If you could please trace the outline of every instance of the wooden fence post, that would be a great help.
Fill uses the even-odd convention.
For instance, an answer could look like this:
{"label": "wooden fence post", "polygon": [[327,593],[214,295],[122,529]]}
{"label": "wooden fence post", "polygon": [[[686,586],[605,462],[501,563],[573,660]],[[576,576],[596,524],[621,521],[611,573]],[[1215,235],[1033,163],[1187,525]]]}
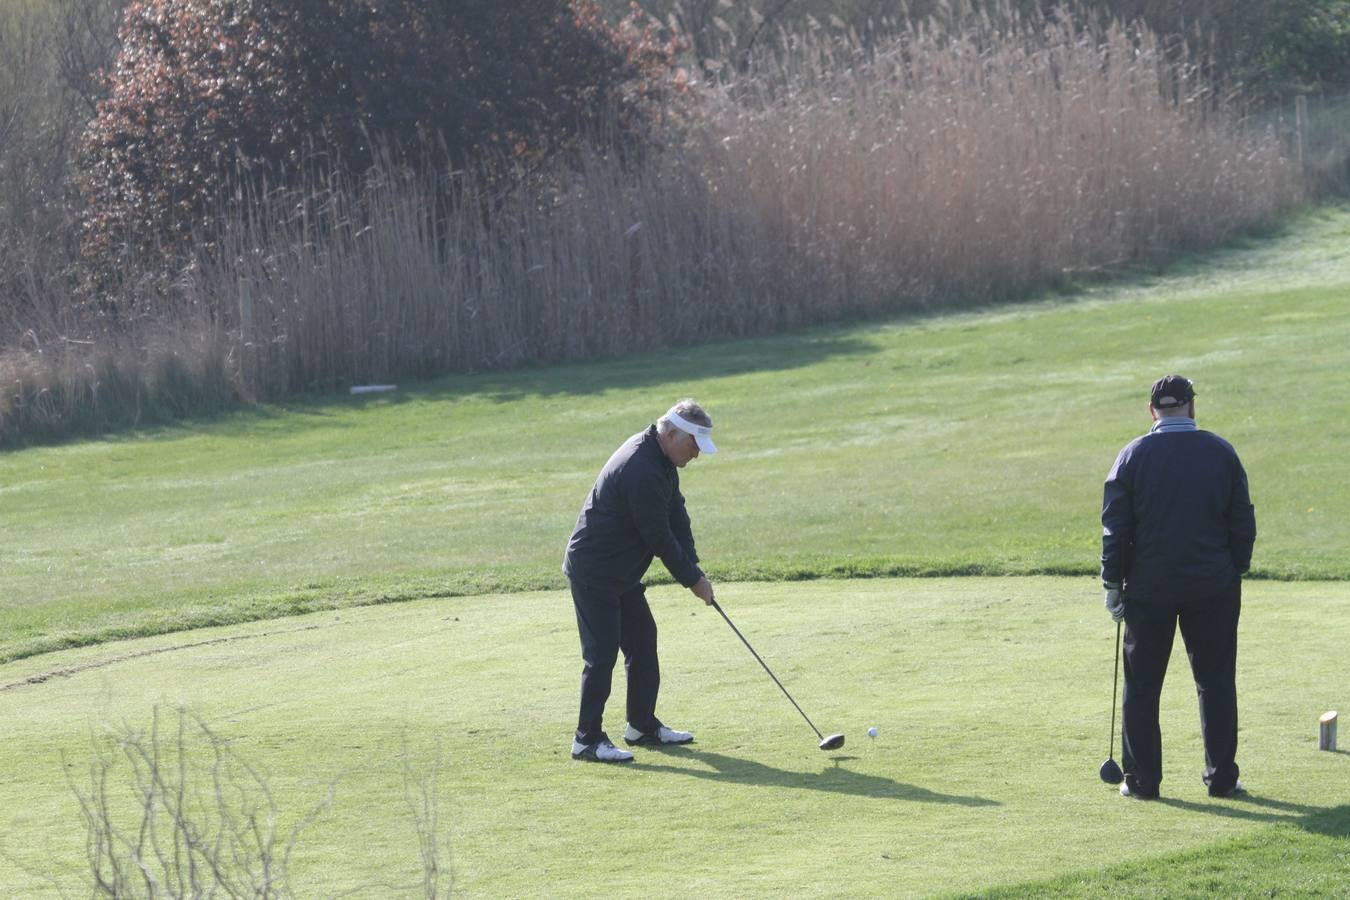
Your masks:
{"label": "wooden fence post", "polygon": [[1337,716],[1337,712],[1333,710],[1325,713],[1320,717],[1319,750],[1336,751]]}

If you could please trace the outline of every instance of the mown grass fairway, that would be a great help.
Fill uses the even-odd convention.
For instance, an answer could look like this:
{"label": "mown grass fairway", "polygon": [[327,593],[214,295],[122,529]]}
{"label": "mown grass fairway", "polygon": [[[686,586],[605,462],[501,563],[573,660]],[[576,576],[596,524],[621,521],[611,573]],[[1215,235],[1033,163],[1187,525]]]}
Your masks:
{"label": "mown grass fairway", "polygon": [[[1243,614],[1239,676],[1242,716],[1240,763],[1252,794],[1241,801],[1211,801],[1203,791],[1195,698],[1179,648],[1162,702],[1167,775],[1161,803],[1124,801],[1095,774],[1106,750],[1114,632],[1091,579],[1035,578],[887,580],[727,586],[723,605],[820,727],[849,736],[839,754],[821,754],[812,733],[716,614],[671,586],[652,591],[664,647],[663,715],[698,732],[689,749],[640,752],[636,765],[620,768],[573,762],[566,753],[579,668],[570,600],[558,591],[366,607],[55,654],[0,666],[0,801],[4,852],[74,888],[84,843],[66,773],[79,784],[102,722],[148,726],[151,708],[186,705],[234,741],[237,751],[266,769],[289,822],[323,798],[329,780],[338,779],[335,803],[302,836],[291,865],[299,896],[412,896],[418,872],[411,820],[403,806],[399,759],[406,743],[414,760],[442,759],[443,812],[453,846],[457,889],[473,896],[635,895],[653,891],[704,896],[902,896],[972,892],[1066,875],[1071,893],[1113,894],[1130,886],[1108,870],[1117,863],[1164,892],[1260,895],[1269,888],[1325,896],[1345,888],[1347,756],[1315,750],[1316,717],[1345,696],[1341,650],[1350,638],[1350,591],[1340,584],[1250,584]],[[0,894],[37,896],[44,886],[0,857]],[[1173,872],[1168,856],[1191,852],[1192,868]],[[39,683],[21,683],[31,675],[83,667]],[[621,728],[622,702],[612,702],[611,731]],[[232,639],[139,657],[145,650]],[[1278,858],[1251,854],[1270,843]]]}
{"label": "mown grass fairway", "polygon": [[1340,460],[1350,440],[1350,395],[1343,389],[1350,360],[1350,209],[1312,213],[1276,240],[1208,257],[1163,279],[1033,305],[707,346],[590,365],[439,380],[375,400],[328,400],[149,434],[12,453],[0,458],[0,661],[78,643],[384,600],[563,586],[559,565],[567,533],[601,463],[618,443],[686,394],[708,403],[724,454],[694,463],[684,480],[702,553],[715,580],[859,574],[1095,573],[1100,486],[1118,448],[1147,427],[1147,386],[1164,371],[1181,371],[1198,383],[1200,423],[1234,442],[1250,473],[1261,533],[1253,563],[1257,575],[1291,578],[1350,578],[1350,488]]}

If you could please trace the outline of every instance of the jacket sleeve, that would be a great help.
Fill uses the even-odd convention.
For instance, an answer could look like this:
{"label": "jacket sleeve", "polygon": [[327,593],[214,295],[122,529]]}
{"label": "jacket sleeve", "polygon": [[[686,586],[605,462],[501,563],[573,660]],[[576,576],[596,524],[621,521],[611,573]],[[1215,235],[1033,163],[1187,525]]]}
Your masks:
{"label": "jacket sleeve", "polygon": [[[672,502],[679,492],[662,473],[655,471],[643,471],[636,476],[627,493],[630,516],[647,548],[661,560],[674,579],[685,587],[692,587],[704,574],[672,530]],[[692,552],[692,538],[689,547]]]}
{"label": "jacket sleeve", "polygon": [[1104,583],[1123,584],[1128,571],[1128,557],[1134,538],[1134,514],[1132,494],[1132,474],[1130,470],[1127,447],[1118,456],[1105,482],[1103,495],[1101,577]]}
{"label": "jacket sleeve", "polygon": [[669,521],[671,530],[689,560],[696,565],[699,561],[692,532],[691,521],[688,515],[684,498],[677,486],[675,487],[669,508]]}
{"label": "jacket sleeve", "polygon": [[1228,517],[1229,545],[1235,567],[1239,574],[1245,574],[1249,570],[1256,534],[1256,525],[1253,505],[1250,498],[1247,476],[1240,462],[1234,457],[1235,471],[1232,480],[1232,491]]}

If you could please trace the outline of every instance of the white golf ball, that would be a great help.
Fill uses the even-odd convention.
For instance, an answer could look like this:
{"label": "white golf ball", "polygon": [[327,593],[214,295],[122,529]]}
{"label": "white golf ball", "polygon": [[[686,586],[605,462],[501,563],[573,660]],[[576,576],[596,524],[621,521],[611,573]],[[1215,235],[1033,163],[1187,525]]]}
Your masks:
{"label": "white golf ball", "polygon": [[878,733],[877,727],[873,726],[869,727],[867,733],[869,737],[875,738]]}

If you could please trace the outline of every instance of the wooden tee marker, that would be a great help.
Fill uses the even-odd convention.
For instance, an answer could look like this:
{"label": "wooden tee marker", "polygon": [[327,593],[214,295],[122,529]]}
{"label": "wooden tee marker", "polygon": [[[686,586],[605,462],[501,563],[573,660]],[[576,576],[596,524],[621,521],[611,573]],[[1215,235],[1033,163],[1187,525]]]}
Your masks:
{"label": "wooden tee marker", "polygon": [[1333,710],[1325,713],[1320,717],[1319,750],[1335,751],[1337,740],[1337,712]]}

